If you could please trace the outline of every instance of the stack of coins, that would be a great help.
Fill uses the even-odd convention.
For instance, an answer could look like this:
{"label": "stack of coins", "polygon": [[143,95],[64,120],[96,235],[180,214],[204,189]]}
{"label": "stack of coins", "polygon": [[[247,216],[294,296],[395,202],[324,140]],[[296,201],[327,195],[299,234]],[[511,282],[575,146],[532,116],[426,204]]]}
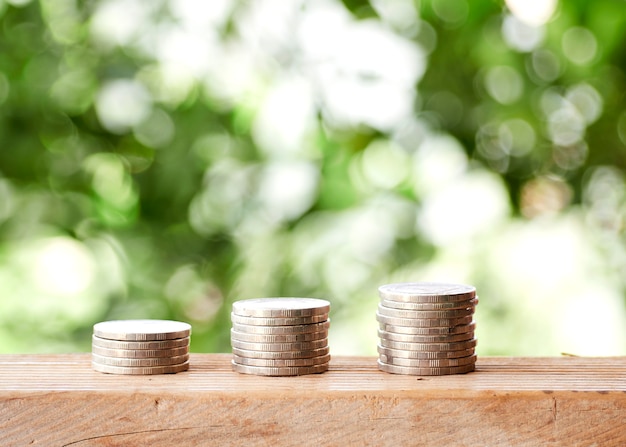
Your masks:
{"label": "stack of coins", "polygon": [[471,286],[441,283],[401,283],[381,286],[379,290],[380,301],[376,315],[379,326],[378,365],[379,369],[389,373],[426,376],[468,373],[475,370],[475,348],[477,341],[474,336],[475,324],[473,317],[475,307],[478,302],[475,288]]}
{"label": "stack of coins", "polygon": [[97,371],[105,373],[132,375],[148,375],[174,373],[185,371],[189,368],[189,347],[191,328],[189,324],[181,322],[164,320],[118,320],[96,323],[93,328],[92,347],[92,368]]}
{"label": "stack of coins", "polygon": [[260,298],[234,302],[231,317],[232,322],[231,341],[233,356],[232,362],[233,370],[240,373],[270,376],[295,376],[318,373],[327,371],[330,359],[328,340],[330,302],[324,300],[309,298]]}

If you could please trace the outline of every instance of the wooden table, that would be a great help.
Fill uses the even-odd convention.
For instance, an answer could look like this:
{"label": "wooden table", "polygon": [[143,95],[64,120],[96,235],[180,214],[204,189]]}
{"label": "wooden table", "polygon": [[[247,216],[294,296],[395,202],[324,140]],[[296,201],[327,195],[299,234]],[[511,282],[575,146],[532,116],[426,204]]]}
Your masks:
{"label": "wooden table", "polygon": [[393,375],[377,371],[375,357],[333,357],[329,372],[319,375],[279,378],[244,375],[231,372],[229,354],[192,354],[190,371],[174,375],[144,376],[122,376],[97,373],[90,369],[90,354],[0,356],[0,446],[130,446],[261,445],[274,446],[407,446],[411,445],[480,446],[621,446],[626,445],[626,358],[503,358],[487,357],[479,358],[476,372],[465,375],[426,377]]}

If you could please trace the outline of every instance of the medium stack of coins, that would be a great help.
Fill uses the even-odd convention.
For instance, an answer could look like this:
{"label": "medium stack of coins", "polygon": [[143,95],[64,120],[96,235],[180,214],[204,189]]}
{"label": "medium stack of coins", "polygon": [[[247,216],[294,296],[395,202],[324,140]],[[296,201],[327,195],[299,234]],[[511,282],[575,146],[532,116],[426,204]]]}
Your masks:
{"label": "medium stack of coins", "polygon": [[327,371],[330,359],[328,340],[330,302],[324,300],[309,298],[260,298],[238,301],[233,303],[231,318],[232,322],[231,341],[233,356],[232,362],[233,370],[240,373],[270,376],[295,376],[318,373]]}
{"label": "medium stack of coins", "polygon": [[381,286],[379,290],[380,302],[376,315],[379,326],[378,365],[379,369],[388,373],[426,376],[468,373],[474,371],[476,358],[475,352],[476,340],[474,336],[475,324],[473,317],[475,307],[478,301],[475,288],[471,286],[441,283],[401,283]]}
{"label": "medium stack of coins", "polygon": [[174,373],[185,371],[189,368],[189,348],[191,329],[190,325],[182,322],[163,320],[118,320],[96,323],[93,328],[92,347],[92,368],[97,371],[105,373],[131,375],[148,375]]}

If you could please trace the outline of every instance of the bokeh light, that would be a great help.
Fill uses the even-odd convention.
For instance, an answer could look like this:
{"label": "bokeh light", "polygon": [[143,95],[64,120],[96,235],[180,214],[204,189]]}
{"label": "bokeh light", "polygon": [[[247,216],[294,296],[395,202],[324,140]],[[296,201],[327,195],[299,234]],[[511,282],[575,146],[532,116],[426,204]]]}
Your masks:
{"label": "bokeh light", "polygon": [[625,311],[626,134],[624,38],[626,19],[614,2],[423,0],[373,0],[368,2],[256,0],[252,2],[185,0],[97,0],[93,2],[0,0],[0,292],[0,350],[4,352],[63,352],[89,349],[91,326],[98,321],[117,318],[170,318],[192,321],[194,352],[228,351],[229,312],[233,300],[265,296],[314,296],[332,301],[331,353],[375,355],[377,286],[394,281],[440,280],[475,284],[479,292],[478,355],[610,355],[626,353]]}

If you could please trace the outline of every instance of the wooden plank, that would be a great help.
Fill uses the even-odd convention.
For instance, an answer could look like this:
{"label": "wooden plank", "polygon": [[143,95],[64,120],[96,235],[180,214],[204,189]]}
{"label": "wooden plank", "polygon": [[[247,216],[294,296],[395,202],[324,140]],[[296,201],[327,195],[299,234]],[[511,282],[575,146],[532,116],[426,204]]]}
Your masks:
{"label": "wooden plank", "polygon": [[0,446],[118,446],[141,445],[159,446],[230,445],[314,445],[318,446],[489,445],[507,446],[568,445],[626,445],[626,358],[479,358],[476,372],[465,375],[433,377],[398,376],[377,371],[375,357],[334,357],[328,373],[300,377],[278,378],[241,375],[231,371],[228,354],[192,354],[190,371],[174,375],[148,376],[120,376],[101,374],[91,370],[89,354],[67,355],[0,355]]}

